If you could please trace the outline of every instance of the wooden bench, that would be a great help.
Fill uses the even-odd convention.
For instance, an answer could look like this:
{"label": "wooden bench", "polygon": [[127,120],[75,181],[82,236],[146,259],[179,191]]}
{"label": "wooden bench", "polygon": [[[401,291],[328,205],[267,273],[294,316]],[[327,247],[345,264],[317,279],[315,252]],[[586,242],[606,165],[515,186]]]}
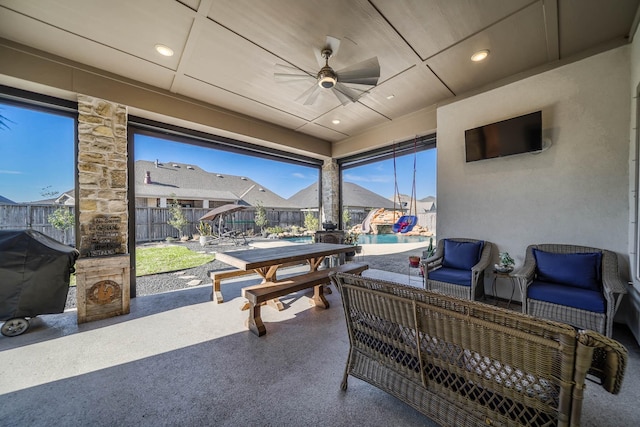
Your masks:
{"label": "wooden bench", "polygon": [[[210,270],[209,275],[212,281],[212,300],[216,303],[220,303],[224,302],[221,290],[221,281],[232,278],[255,274],[258,274],[253,270],[226,269],[224,270]],[[284,267],[300,265],[304,265],[307,263],[296,261],[280,265]]]}
{"label": "wooden bench", "polygon": [[359,274],[368,268],[368,264],[358,263],[348,263],[332,268],[319,270],[296,276],[277,282],[269,282],[257,285],[246,287],[242,289],[242,294],[249,302],[249,316],[246,324],[249,329],[257,335],[261,336],[266,334],[266,329],[262,321],[260,313],[261,306],[268,301],[277,298],[302,290],[314,287],[313,303],[317,306],[324,308],[329,308],[329,304],[324,295],[324,285],[330,282],[330,274],[336,272]]}

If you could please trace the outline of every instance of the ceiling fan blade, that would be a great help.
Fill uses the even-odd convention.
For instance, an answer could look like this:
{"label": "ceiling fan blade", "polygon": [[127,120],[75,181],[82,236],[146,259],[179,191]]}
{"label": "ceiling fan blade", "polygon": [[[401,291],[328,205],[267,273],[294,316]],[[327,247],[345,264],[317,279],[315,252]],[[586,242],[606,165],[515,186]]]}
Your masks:
{"label": "ceiling fan blade", "polygon": [[315,79],[313,77],[306,74],[294,74],[278,73],[274,73],[274,79],[278,82],[285,82],[305,80],[311,80]]}
{"label": "ceiling fan blade", "polygon": [[338,99],[343,106],[350,105],[353,101],[352,100],[334,87],[332,90],[332,92]]}
{"label": "ceiling fan blade", "polygon": [[306,100],[302,103],[305,105],[312,105],[315,101],[320,91],[320,87],[316,84],[312,84],[314,85],[312,86],[295,99],[295,101],[300,101],[300,100],[304,99]]}
{"label": "ceiling fan blade", "polygon": [[297,68],[280,64],[276,64],[275,68],[274,79],[278,82],[284,82],[297,81],[309,79],[314,79],[314,77],[303,71]]}
{"label": "ceiling fan blade", "polygon": [[332,51],[331,58],[337,55],[341,43],[340,39],[331,36],[327,36],[324,46],[320,49],[316,48],[313,49],[315,56],[320,67],[324,67],[326,64],[326,59],[322,55],[322,51],[325,49],[329,49]]}
{"label": "ceiling fan blade", "polygon": [[318,96],[321,92],[321,88],[317,85],[315,85],[314,89],[311,93],[307,99],[303,104],[304,105],[313,105],[315,102]]}
{"label": "ceiling fan blade", "polygon": [[[342,95],[348,99],[352,102],[356,102],[359,98],[364,92],[353,88],[350,88],[339,82],[333,87],[334,94],[342,101],[341,97],[338,93]],[[343,105],[345,105],[344,103],[343,101]]]}
{"label": "ceiling fan blade", "polygon": [[378,80],[380,76],[380,66],[377,57],[374,57],[348,67],[337,72],[339,82],[344,83],[352,83],[373,86],[377,85]]}

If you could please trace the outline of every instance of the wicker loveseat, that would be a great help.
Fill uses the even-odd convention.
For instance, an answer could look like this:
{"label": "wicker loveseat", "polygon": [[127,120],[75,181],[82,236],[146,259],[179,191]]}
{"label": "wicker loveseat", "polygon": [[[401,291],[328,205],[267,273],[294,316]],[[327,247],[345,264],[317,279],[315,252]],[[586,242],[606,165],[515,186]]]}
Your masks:
{"label": "wicker loveseat", "polygon": [[348,274],[335,274],[332,278],[342,297],[350,343],[350,348],[342,386],[346,391],[348,375],[365,381],[393,395],[442,425],[453,426],[491,425],[496,426],[578,426],[580,422],[583,394],[587,373],[593,376],[608,391],[615,394],[619,392],[627,360],[627,350],[617,342],[593,331],[578,331],[568,325],[540,319],[477,302],[465,300],[416,288]]}

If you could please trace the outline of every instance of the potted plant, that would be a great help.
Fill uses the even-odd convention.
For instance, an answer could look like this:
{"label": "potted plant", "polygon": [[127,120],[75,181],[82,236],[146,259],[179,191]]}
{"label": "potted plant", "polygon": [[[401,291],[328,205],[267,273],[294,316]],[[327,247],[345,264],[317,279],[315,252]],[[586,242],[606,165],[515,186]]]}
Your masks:
{"label": "potted plant", "polygon": [[347,252],[346,251],[345,256],[347,260],[351,260],[355,256],[356,250],[360,247],[357,247],[358,240],[359,236],[359,233],[351,232],[345,232],[343,240],[343,243],[349,245],[353,245],[354,247],[354,251]]}
{"label": "potted plant", "polygon": [[418,268],[420,265],[420,260],[421,260],[420,256],[409,256],[409,261],[410,267],[414,268]]}
{"label": "potted plant", "polygon": [[499,264],[495,264],[494,267],[498,272],[507,273],[513,271],[515,263],[514,259],[510,256],[508,252],[499,252]]}
{"label": "potted plant", "polygon": [[209,222],[200,221],[196,228],[200,234],[199,241],[202,246],[205,246],[210,239],[212,235],[212,226]]}

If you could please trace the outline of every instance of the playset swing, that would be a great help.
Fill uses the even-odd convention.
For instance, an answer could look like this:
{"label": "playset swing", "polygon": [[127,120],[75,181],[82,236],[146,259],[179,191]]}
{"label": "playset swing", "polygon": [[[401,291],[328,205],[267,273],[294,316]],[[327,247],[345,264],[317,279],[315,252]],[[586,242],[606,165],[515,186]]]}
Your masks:
{"label": "playset swing", "polygon": [[[399,233],[403,234],[411,231],[418,222],[416,199],[416,169],[417,147],[417,143],[414,138],[414,158],[412,191],[408,213],[408,215],[402,215],[392,227],[392,231],[395,233]],[[401,206],[400,193],[398,187],[396,168],[396,159],[395,146],[394,144],[393,157],[395,189],[394,200],[394,217],[395,219],[396,199],[397,197],[397,206]]]}

